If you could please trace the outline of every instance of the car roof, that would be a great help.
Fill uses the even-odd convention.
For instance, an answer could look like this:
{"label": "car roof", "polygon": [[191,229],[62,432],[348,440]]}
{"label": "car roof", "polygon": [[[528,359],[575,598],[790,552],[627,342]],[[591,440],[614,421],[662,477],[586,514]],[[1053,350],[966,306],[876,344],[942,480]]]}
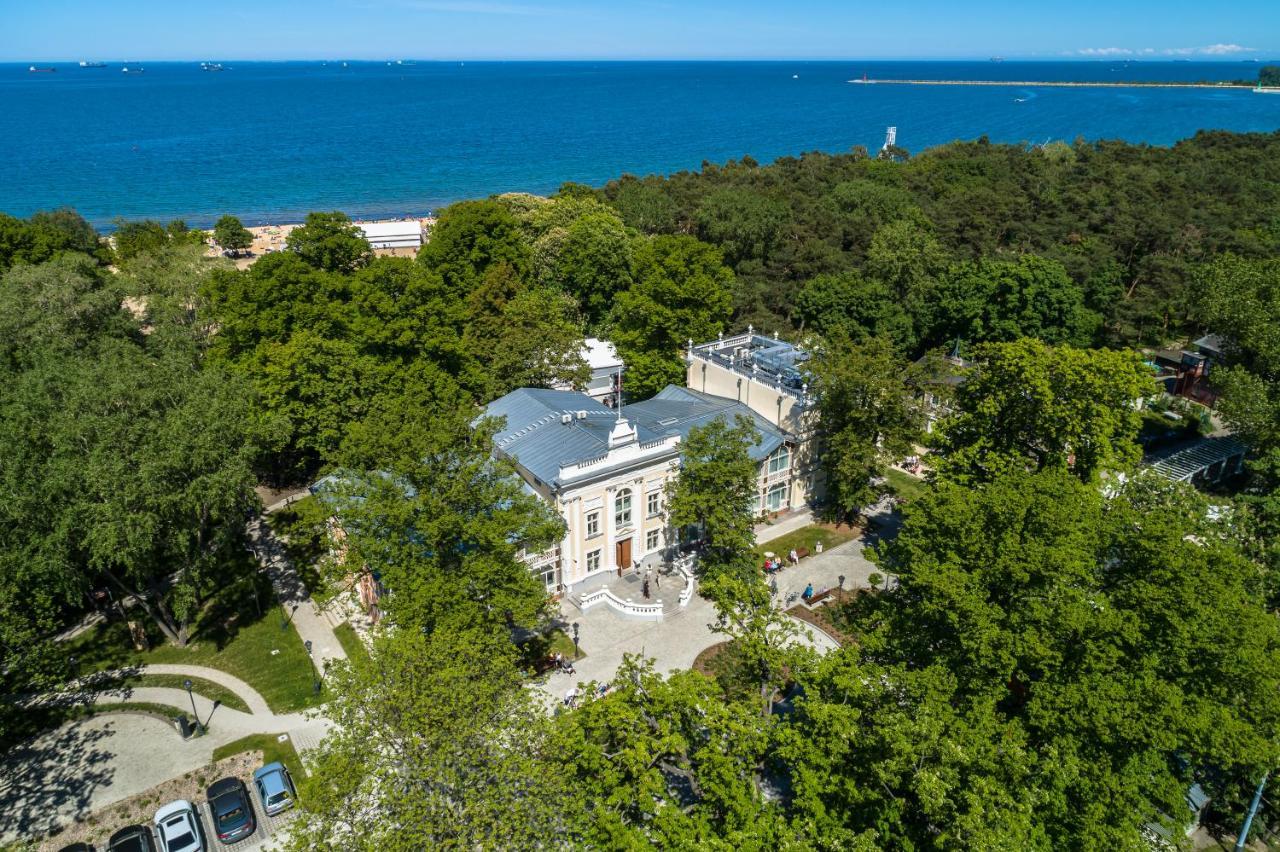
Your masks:
{"label": "car roof", "polygon": [[155,814],[154,820],[158,823],[163,821],[177,814],[191,812],[193,809],[190,803],[185,800],[176,800],[161,807]]}
{"label": "car roof", "polygon": [[284,765],[278,761],[265,765],[254,772],[253,776],[255,780],[259,780],[271,774],[284,771]]}
{"label": "car roof", "polygon": [[259,776],[256,779],[269,794],[288,790],[285,783],[283,771],[274,771],[273,772]]}
{"label": "car roof", "polygon": [[243,784],[238,778],[228,777],[217,781],[207,789],[207,795],[210,800],[217,798],[229,792],[240,792],[243,788]]}
{"label": "car roof", "polygon": [[146,834],[150,837],[150,829],[142,825],[131,825],[123,828],[112,834],[108,842],[113,843],[122,840],[130,839],[140,834]]}

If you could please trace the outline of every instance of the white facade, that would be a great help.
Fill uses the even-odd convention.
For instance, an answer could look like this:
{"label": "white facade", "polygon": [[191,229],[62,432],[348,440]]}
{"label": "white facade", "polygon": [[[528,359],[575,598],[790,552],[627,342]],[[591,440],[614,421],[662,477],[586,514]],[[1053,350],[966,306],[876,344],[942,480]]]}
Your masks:
{"label": "white facade", "polygon": [[423,241],[422,224],[416,220],[357,224],[373,249],[419,248]]}

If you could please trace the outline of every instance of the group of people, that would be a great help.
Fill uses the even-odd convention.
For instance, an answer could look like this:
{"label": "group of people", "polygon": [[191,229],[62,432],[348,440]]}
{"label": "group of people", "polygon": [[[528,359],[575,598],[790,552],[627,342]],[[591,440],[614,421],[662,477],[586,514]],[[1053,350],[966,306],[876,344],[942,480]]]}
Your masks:
{"label": "group of people", "polygon": [[[765,559],[764,568],[766,574],[771,574],[779,571],[785,566],[782,558],[776,555],[771,554]],[[792,548],[787,557],[787,561],[792,565],[798,565],[799,560],[799,556],[796,550]]]}

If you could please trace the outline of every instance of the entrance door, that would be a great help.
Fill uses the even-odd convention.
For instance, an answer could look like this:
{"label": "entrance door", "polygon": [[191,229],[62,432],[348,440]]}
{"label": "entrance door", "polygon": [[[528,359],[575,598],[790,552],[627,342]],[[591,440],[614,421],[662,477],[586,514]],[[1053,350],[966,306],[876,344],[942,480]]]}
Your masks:
{"label": "entrance door", "polygon": [[616,543],[616,564],[620,570],[630,569],[632,562],[632,539],[628,538]]}

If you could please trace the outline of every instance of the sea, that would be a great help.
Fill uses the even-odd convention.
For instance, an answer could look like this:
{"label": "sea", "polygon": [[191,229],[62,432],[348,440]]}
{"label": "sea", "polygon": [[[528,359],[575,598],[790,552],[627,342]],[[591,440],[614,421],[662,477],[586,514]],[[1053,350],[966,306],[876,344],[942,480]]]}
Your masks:
{"label": "sea", "polygon": [[225,213],[235,213],[248,224],[297,221],[311,210],[341,209],[358,218],[424,215],[452,201],[511,191],[549,193],[568,180],[598,186],[622,174],[667,174],[750,155],[761,163],[810,151],[843,152],[857,146],[878,150],[888,127],[897,127],[897,144],[913,153],[948,141],[986,136],[993,141],[1033,145],[1053,140],[1107,139],[1166,146],[1204,129],[1269,132],[1280,128],[1280,95],[1238,90],[852,85],[853,78],[1066,81],[1138,81],[1256,80],[1260,63],[1151,61],[977,62],[793,61],[753,62],[468,62],[331,60],[286,62],[221,62],[222,71],[206,71],[196,62],[129,62],[144,73],[122,73],[119,61],[100,69],[53,62],[54,73],[29,73],[27,63],[0,65],[0,211],[23,217],[37,210],[71,206],[99,227],[122,218],[182,219],[203,228]]}

